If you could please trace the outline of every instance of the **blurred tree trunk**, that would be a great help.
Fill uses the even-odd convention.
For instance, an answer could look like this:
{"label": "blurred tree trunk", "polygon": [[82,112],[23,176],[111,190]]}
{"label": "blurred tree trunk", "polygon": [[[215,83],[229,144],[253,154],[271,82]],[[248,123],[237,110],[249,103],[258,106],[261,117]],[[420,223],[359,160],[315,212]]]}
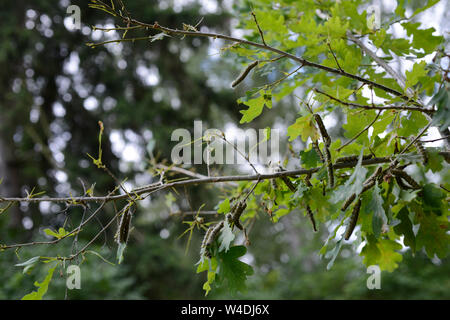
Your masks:
{"label": "blurred tree trunk", "polygon": [[[10,145],[11,144],[4,140],[4,135],[0,135],[0,179],[2,179],[2,183],[0,185],[0,196],[5,197],[9,197],[20,196],[20,187],[18,173],[19,168],[13,164],[18,163],[13,159],[14,153]],[[16,229],[20,227],[22,218],[22,213],[18,206],[14,206],[9,209],[7,214],[10,218],[9,223],[9,228]],[[1,113],[0,115],[0,123],[2,123]]]}

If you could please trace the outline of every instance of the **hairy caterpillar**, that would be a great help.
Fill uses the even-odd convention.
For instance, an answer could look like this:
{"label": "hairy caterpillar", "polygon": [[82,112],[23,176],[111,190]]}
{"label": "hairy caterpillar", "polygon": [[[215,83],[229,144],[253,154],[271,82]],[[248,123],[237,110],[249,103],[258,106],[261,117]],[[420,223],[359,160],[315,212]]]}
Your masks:
{"label": "hairy caterpillar", "polygon": [[413,189],[413,188],[405,184],[402,179],[398,176],[395,176],[395,179],[399,187],[404,190],[409,190]]}
{"label": "hairy caterpillar", "polygon": [[207,256],[205,257],[211,258],[211,254],[209,250],[208,251],[209,248],[213,243],[217,237],[220,231],[223,227],[224,225],[224,221],[222,221],[210,227],[209,227],[202,242],[201,249],[201,254]]}
{"label": "hairy caterpillar", "polygon": [[428,155],[426,151],[423,146],[422,142],[420,140],[416,140],[414,143],[414,145],[416,148],[416,149],[420,155],[422,159],[423,164],[427,164],[428,160]]}
{"label": "hairy caterpillar", "polygon": [[[296,190],[295,186],[293,184],[290,179],[286,176],[283,176],[279,177],[290,190],[290,191],[295,192]],[[281,172],[286,171],[280,166],[278,166],[277,171],[277,172]]]}
{"label": "hairy caterpillar", "polygon": [[233,222],[233,218],[231,213],[227,213],[225,216],[225,219],[229,224],[231,226]]}
{"label": "hairy caterpillar", "polygon": [[312,211],[309,205],[306,205],[306,207],[307,215],[312,224],[313,230],[315,232],[317,232],[316,222]]}
{"label": "hairy caterpillar", "polygon": [[323,140],[326,147],[330,147],[331,143],[331,139],[328,134],[321,118],[319,114],[314,114],[314,117],[316,122],[318,126]]}
{"label": "hairy caterpillar", "polygon": [[345,240],[348,240],[352,234],[354,229],[356,226],[359,215],[361,204],[361,199],[359,198],[353,209],[350,219],[345,235]]}
{"label": "hairy caterpillar", "polygon": [[233,208],[231,214],[231,219],[234,224],[238,229],[242,230],[244,229],[240,222],[240,218],[244,210],[246,209],[247,205],[246,201],[239,201]]}
{"label": "hairy caterpillar", "polygon": [[354,193],[348,198],[347,198],[343,205],[341,209],[341,211],[346,211],[348,207],[353,202],[356,197],[356,194]]}
{"label": "hairy caterpillar", "polygon": [[131,209],[127,209],[122,215],[118,228],[117,235],[116,233],[118,243],[127,243],[129,235],[129,233],[131,222]]}
{"label": "hairy caterpillar", "polygon": [[[359,157],[355,155],[356,156],[349,156],[341,157],[337,159],[336,159],[335,163],[341,163],[354,162],[358,161]],[[364,155],[362,159],[363,160],[368,160],[372,158],[374,156],[370,155]]]}
{"label": "hairy caterpillar", "polygon": [[296,190],[295,186],[293,184],[289,178],[285,176],[279,178],[281,178],[281,179],[290,190],[290,191],[295,192]]}
{"label": "hairy caterpillar", "polygon": [[[312,224],[314,232],[317,232],[316,222],[312,211],[309,205],[307,203],[306,207],[307,215]],[[308,187],[312,187],[312,185],[310,181],[311,175],[312,174],[308,174],[305,179],[305,182]]]}
{"label": "hairy caterpillar", "polygon": [[202,241],[200,253],[201,256],[206,256],[210,258],[212,256],[208,253],[210,252],[207,250],[207,243],[211,233],[214,227],[215,226],[210,226],[207,230],[207,231]]}
{"label": "hairy caterpillar", "polygon": [[333,166],[330,152],[328,148],[328,147],[325,146],[324,151],[325,149],[325,158],[327,170],[328,177],[330,189],[334,187],[334,179]]}
{"label": "hairy caterpillar", "polygon": [[277,184],[276,179],[270,179],[271,186],[273,190],[277,190],[278,189],[278,185]]}
{"label": "hairy caterpillar", "polygon": [[312,142],[312,146],[315,151],[319,157],[322,163],[326,162],[325,161],[324,157],[319,147],[317,140],[316,140]]}
{"label": "hairy caterpillar", "polygon": [[368,184],[373,181],[374,183],[376,180],[376,179],[382,172],[383,171],[381,166],[379,167],[378,167],[372,175],[368,178],[366,180],[363,184],[365,185]]}
{"label": "hairy caterpillar", "polygon": [[247,68],[235,79],[231,85],[234,88],[244,80],[252,69],[258,65],[259,61],[255,61],[253,62],[247,66]]}
{"label": "hairy caterpillar", "polygon": [[421,189],[420,185],[410,176],[404,171],[399,169],[393,169],[391,170],[394,175],[400,179],[402,179],[406,181],[413,189]]}
{"label": "hairy caterpillar", "polygon": [[376,180],[374,179],[375,180],[370,180],[367,184],[363,185],[363,187],[361,193],[363,193],[370,189],[376,184]]}

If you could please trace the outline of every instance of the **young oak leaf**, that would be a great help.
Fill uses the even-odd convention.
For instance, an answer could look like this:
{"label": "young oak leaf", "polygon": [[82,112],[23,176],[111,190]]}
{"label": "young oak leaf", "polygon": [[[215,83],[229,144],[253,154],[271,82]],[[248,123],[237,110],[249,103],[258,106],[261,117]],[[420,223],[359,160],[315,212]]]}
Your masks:
{"label": "young oak leaf", "polygon": [[287,131],[289,137],[289,141],[293,141],[295,139],[300,135],[301,135],[302,140],[306,142],[310,138],[313,140],[318,140],[320,136],[318,131],[315,126],[311,115],[307,115],[302,117],[297,118],[295,123],[288,127]]}
{"label": "young oak leaf", "polygon": [[264,106],[270,109],[272,108],[272,96],[270,92],[261,90],[259,92],[259,96],[255,98],[244,101],[241,99],[238,100],[238,103],[246,104],[249,108],[246,110],[242,110],[240,111],[243,115],[240,121],[241,124],[245,123],[249,123],[252,121],[262,113]]}
{"label": "young oak leaf", "polygon": [[[62,227],[58,229],[58,232],[56,232],[48,228],[44,229],[44,233],[50,236],[52,236],[58,239],[60,239],[67,236],[70,232],[67,231]],[[70,236],[73,236],[77,233],[73,232],[75,233],[70,234]]]}
{"label": "young oak leaf", "polygon": [[369,236],[365,245],[361,252],[361,256],[363,256],[363,263],[367,266],[374,265],[378,265],[381,270],[385,270],[389,272],[394,271],[398,267],[398,263],[402,261],[402,255],[396,251],[402,249],[402,245],[392,240],[384,239],[377,239],[373,236]]}
{"label": "young oak leaf", "polygon": [[218,203],[218,208],[217,212],[220,213],[226,214],[226,213],[230,212],[230,202],[229,198],[227,198],[224,200],[219,204]]}

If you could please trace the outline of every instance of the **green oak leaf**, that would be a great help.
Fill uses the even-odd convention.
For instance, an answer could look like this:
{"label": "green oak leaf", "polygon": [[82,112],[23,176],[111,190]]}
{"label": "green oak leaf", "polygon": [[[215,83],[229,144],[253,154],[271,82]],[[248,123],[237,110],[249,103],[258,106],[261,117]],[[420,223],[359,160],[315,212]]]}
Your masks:
{"label": "green oak leaf", "polygon": [[207,271],[207,280],[204,284],[203,287],[204,292],[205,290],[205,296],[209,295],[208,294],[212,289],[212,287],[211,287],[215,280],[218,266],[218,262],[216,258],[212,257],[211,259],[206,259],[201,262],[198,266],[196,272],[199,273],[206,271]]}
{"label": "green oak leaf", "polygon": [[418,83],[422,77],[426,77],[427,75],[426,65],[427,65],[425,61],[420,61],[422,62],[415,63],[411,71],[407,71],[405,72],[406,76],[406,85],[405,90],[408,88],[412,87]]}
{"label": "green oak leaf", "polygon": [[[58,232],[56,232],[48,228],[44,229],[44,233],[50,236],[52,236],[58,239],[60,239],[67,236],[70,232],[67,231],[62,227],[58,229]],[[74,236],[76,234],[75,232],[70,235],[70,236]]]}
{"label": "green oak leaf", "polygon": [[433,6],[441,0],[428,0],[426,5],[425,6],[422,2],[418,9],[416,9],[409,19],[410,19],[422,12],[426,10],[432,6]]}
{"label": "green oak leaf", "polygon": [[286,208],[281,208],[283,209],[276,210],[273,214],[272,218],[274,223],[276,223],[284,216],[290,213],[292,211]]}
{"label": "green oak leaf", "polygon": [[34,284],[38,289],[37,291],[34,291],[26,295],[21,299],[24,300],[41,300],[48,290],[48,287],[53,276],[53,274],[58,264],[55,265],[55,266],[49,269],[47,275],[44,280],[40,283],[36,281]]}
{"label": "green oak leaf", "polygon": [[229,198],[227,198],[221,202],[218,206],[218,210],[217,211],[218,213],[222,213],[226,214],[226,213],[230,212],[231,208],[230,207],[230,202]]}
{"label": "green oak leaf", "polygon": [[218,267],[219,271],[218,274],[220,277],[220,283],[226,285],[233,294],[239,291],[243,292],[246,288],[246,282],[247,277],[253,274],[253,268],[249,265],[239,260],[239,257],[241,257],[245,254],[247,250],[245,246],[233,246],[226,252],[223,251],[218,253]]}
{"label": "green oak leaf", "polygon": [[302,167],[306,169],[313,168],[317,166],[320,160],[320,158],[317,153],[314,149],[311,149],[307,151],[300,151],[300,155]]}
{"label": "green oak leaf", "polygon": [[443,169],[444,157],[439,154],[439,151],[428,151],[427,149],[428,159],[428,166],[434,174],[435,173],[440,171]]}
{"label": "green oak leaf", "polygon": [[372,41],[375,46],[377,47],[381,47],[386,37],[386,30],[382,28],[373,34],[372,33],[369,37]]}
{"label": "green oak leaf", "polygon": [[418,215],[417,220],[421,223],[416,237],[416,244],[418,250],[424,247],[428,257],[433,258],[435,254],[440,258],[445,258],[448,254],[450,242],[450,236],[448,233],[448,221],[446,216],[437,216],[432,213],[422,213]]}
{"label": "green oak leaf", "polygon": [[398,267],[398,263],[402,261],[402,255],[396,251],[402,249],[402,245],[392,240],[384,239],[377,239],[373,236],[368,236],[366,245],[364,247],[361,252],[361,256],[363,256],[363,263],[367,266],[374,265],[378,265],[382,271],[385,270],[391,272]]}
{"label": "green oak leaf", "polygon": [[450,126],[450,91],[445,85],[433,96],[429,103],[430,106],[437,105],[437,112],[433,115],[432,125],[440,126],[441,130],[447,128]]}
{"label": "green oak leaf", "polygon": [[428,121],[426,117],[421,113],[417,112],[409,112],[409,115],[405,117],[402,117],[401,122],[401,127],[397,130],[398,135],[407,137],[418,134],[421,129],[425,127],[428,123]]}
{"label": "green oak leaf", "polygon": [[385,131],[389,124],[391,124],[394,119],[395,119],[396,115],[395,113],[391,112],[384,112],[379,118],[373,125],[373,130],[372,134],[371,139],[372,140],[379,134],[383,133]]}
{"label": "green oak leaf", "polygon": [[301,135],[302,140],[306,142],[310,138],[313,140],[319,140],[319,134],[313,122],[312,115],[307,115],[302,117],[297,118],[295,123],[288,127],[287,131],[289,137],[289,141],[292,141]]}
{"label": "green oak leaf", "polygon": [[433,34],[436,30],[434,28],[422,29],[417,29],[422,25],[419,22],[415,23],[410,22],[406,22],[401,24],[406,31],[408,36],[413,36],[412,46],[418,49],[422,48],[424,51],[424,55],[431,53],[444,41],[444,37],[440,36],[433,36]]}
{"label": "green oak leaf", "polygon": [[366,208],[373,213],[372,220],[372,224],[373,232],[376,238],[380,236],[383,224],[387,223],[387,219],[385,211],[383,207],[383,203],[384,203],[383,199],[380,194],[381,191],[378,184],[372,189],[371,196],[371,200]]}
{"label": "green oak leaf", "polygon": [[433,212],[437,215],[441,215],[442,213],[442,206],[443,208],[442,200],[446,198],[446,194],[444,191],[437,187],[433,184],[425,184],[422,190],[423,196],[422,195],[423,202],[423,206],[425,210],[428,210]]}
{"label": "green oak leaf", "polygon": [[272,97],[270,91],[259,90],[259,96],[255,98],[249,99],[245,102],[243,99],[239,99],[238,102],[247,105],[249,108],[246,110],[242,110],[239,112],[243,115],[240,121],[241,124],[245,123],[249,123],[252,121],[262,113],[264,106],[270,109],[272,108]]}
{"label": "green oak leaf", "polygon": [[403,241],[405,245],[410,247],[413,253],[417,252],[416,251],[416,240],[415,235],[413,230],[413,226],[410,218],[409,217],[409,210],[405,207],[403,207],[398,213],[396,217],[400,220],[400,223],[393,227],[396,234],[405,236]]}
{"label": "green oak leaf", "polygon": [[[372,122],[376,115],[376,112],[372,111],[356,112],[352,112],[347,114],[347,118],[346,123],[341,126],[345,130],[344,134],[348,139],[352,138],[361,132],[361,130]],[[368,141],[368,133],[363,133],[355,140],[362,144]]]}

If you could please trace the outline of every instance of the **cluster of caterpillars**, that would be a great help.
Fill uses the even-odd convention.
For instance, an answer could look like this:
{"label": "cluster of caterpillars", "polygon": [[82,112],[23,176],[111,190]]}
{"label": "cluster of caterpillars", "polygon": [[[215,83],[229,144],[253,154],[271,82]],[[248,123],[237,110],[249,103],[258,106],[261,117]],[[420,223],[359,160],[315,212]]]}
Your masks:
{"label": "cluster of caterpillars", "polygon": [[131,208],[126,208],[128,209],[125,209],[121,217],[115,237],[117,242],[120,244],[126,244],[128,240],[130,231],[132,212],[131,213]]}
{"label": "cluster of caterpillars", "polygon": [[[375,184],[377,179],[383,172],[382,168],[380,165],[371,176],[364,181],[362,190],[358,196],[358,199],[353,209],[347,229],[344,236],[345,240],[349,239],[356,225],[358,219],[361,206],[361,194],[372,188]],[[350,197],[346,199],[341,209],[342,211],[346,211],[347,209],[357,197],[354,192]]]}
{"label": "cluster of caterpillars", "polygon": [[[313,213],[309,204],[306,204],[306,207],[305,207],[307,214],[308,219],[310,220],[313,228],[314,232],[317,232],[317,228],[315,219]],[[295,192],[296,188],[289,178],[289,177],[285,176],[281,176],[280,178],[289,189],[291,192]],[[276,189],[277,188],[276,179],[271,179],[272,188]],[[280,172],[285,171],[285,169],[280,166],[279,165],[275,171]],[[312,186],[309,180],[310,176],[306,178],[306,183],[308,187]]]}
{"label": "cluster of caterpillars", "polygon": [[318,127],[324,144],[324,153],[322,153],[318,145],[317,140],[313,142],[313,148],[317,153],[322,162],[326,164],[328,178],[329,188],[333,188],[335,183],[334,179],[333,166],[330,150],[329,149],[331,145],[331,139],[327,132],[327,131],[319,114],[312,114]]}
{"label": "cluster of caterpillars", "polygon": [[428,156],[426,151],[421,141],[419,140],[415,140],[414,143],[413,143],[417,151],[420,155],[422,159],[422,161],[424,165],[428,163]]}
{"label": "cluster of caterpillars", "polygon": [[[344,236],[345,240],[348,240],[352,234],[357,222],[361,205],[361,195],[365,192],[375,186],[377,180],[380,184],[383,179],[388,179],[393,176],[397,183],[400,188],[406,190],[418,190],[422,187],[407,173],[403,169],[407,166],[398,166],[398,161],[394,160],[391,164],[387,169],[383,170],[381,166],[377,168],[373,174],[363,183],[363,187],[358,197],[357,203],[354,205],[347,228]],[[346,211],[347,209],[353,202],[357,197],[354,192],[351,196],[346,199],[341,209],[342,211]]]}
{"label": "cluster of caterpillars", "polygon": [[224,225],[226,221],[231,227],[235,226],[246,234],[246,230],[245,229],[240,222],[240,218],[247,206],[245,199],[241,201],[237,201],[235,205],[231,208],[230,212],[225,216],[225,220],[210,226],[207,231],[203,239],[201,246],[201,256],[205,256],[211,259],[212,254],[210,249],[214,242],[217,238]]}

